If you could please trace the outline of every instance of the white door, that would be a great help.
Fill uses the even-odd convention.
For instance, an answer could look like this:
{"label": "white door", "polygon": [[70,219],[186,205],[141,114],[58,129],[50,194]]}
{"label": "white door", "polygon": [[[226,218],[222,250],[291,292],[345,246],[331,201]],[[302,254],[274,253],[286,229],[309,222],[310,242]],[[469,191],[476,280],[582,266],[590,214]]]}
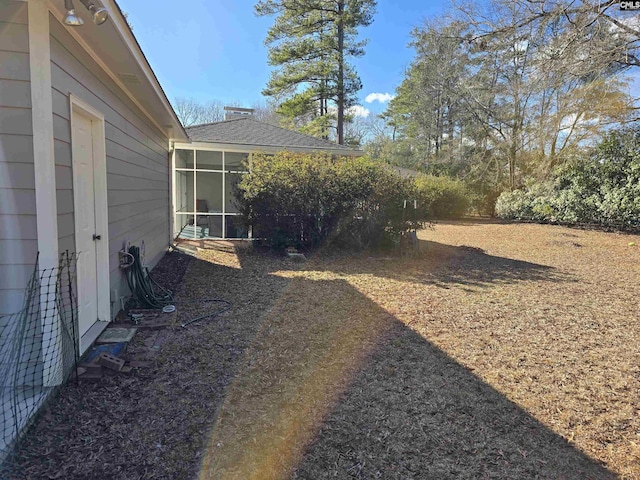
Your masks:
{"label": "white door", "polygon": [[79,335],[83,336],[98,319],[97,265],[96,244],[99,240],[93,236],[98,234],[96,230],[94,166],[94,159],[92,133],[92,119],[74,111],[72,136],[73,140],[73,162],[74,176],[78,181],[75,186],[74,195],[80,197],[74,214],[76,226],[76,250],[79,254],[77,266],[79,314]]}
{"label": "white door", "polygon": [[74,215],[76,251],[78,255],[77,262],[78,328],[81,353],[85,351],[104,328],[110,319],[109,284],[108,239],[106,165],[104,130],[104,118],[99,113],[72,97],[72,159],[74,198]]}

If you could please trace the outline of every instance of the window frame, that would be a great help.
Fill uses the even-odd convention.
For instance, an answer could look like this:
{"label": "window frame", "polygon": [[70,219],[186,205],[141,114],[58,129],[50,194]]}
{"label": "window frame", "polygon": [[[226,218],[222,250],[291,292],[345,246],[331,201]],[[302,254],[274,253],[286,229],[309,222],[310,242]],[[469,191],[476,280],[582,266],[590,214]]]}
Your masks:
{"label": "window frame", "polygon": [[[172,161],[173,169],[172,173],[173,191],[172,199],[173,207],[173,238],[176,238],[179,233],[176,228],[176,221],[179,215],[187,216],[192,214],[195,227],[198,225],[198,217],[209,217],[216,216],[221,217],[222,222],[221,237],[208,236],[201,239],[210,239],[217,240],[230,239],[227,235],[226,228],[227,222],[226,217],[231,217],[240,216],[240,213],[226,212],[227,197],[226,178],[226,174],[245,174],[250,172],[253,152],[249,151],[238,151],[234,149],[221,149],[217,147],[207,148],[193,146],[189,148],[175,146],[172,155]],[[222,206],[222,213],[213,213],[197,212],[197,184],[198,172],[207,173],[222,173],[222,190],[221,194]],[[192,203],[194,211],[176,211],[177,199],[176,183],[177,177],[177,172],[193,172],[193,194]],[[222,169],[198,168],[198,151],[203,151],[220,152],[222,155]],[[226,160],[226,153],[240,154],[245,155],[249,163],[249,170],[239,170],[236,164],[227,169]],[[177,151],[193,151],[193,164],[192,168],[181,168],[176,167],[176,161]],[[248,233],[248,239],[252,239],[251,230]],[[238,238],[232,238],[231,239],[238,240]]]}

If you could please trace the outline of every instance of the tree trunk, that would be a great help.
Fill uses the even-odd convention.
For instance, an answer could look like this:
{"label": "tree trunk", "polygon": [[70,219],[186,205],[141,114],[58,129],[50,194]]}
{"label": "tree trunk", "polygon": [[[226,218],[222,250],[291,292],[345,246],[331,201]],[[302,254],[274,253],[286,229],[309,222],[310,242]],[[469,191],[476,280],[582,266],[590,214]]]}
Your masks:
{"label": "tree trunk", "polygon": [[338,59],[339,67],[337,83],[337,110],[337,140],[340,145],[344,145],[344,112],[345,102],[344,79],[344,10],[345,4],[344,0],[338,0],[338,7],[337,29],[338,33]]}
{"label": "tree trunk", "polygon": [[515,190],[516,186],[516,181],[515,170],[517,151],[516,139],[512,139],[512,144],[510,148],[509,161],[509,187],[511,191]]}
{"label": "tree trunk", "polygon": [[512,131],[512,136],[511,143],[509,151],[509,187],[511,191],[515,190],[516,186],[516,164],[518,152],[518,142],[520,133],[519,114],[519,104],[515,104],[515,118]]}
{"label": "tree trunk", "polygon": [[514,114],[512,132],[512,136],[509,154],[509,187],[512,192],[516,187],[516,165],[518,153],[518,149],[522,124],[522,111],[520,107],[519,88],[518,82],[516,82],[515,88],[515,92],[513,96],[514,104]]}

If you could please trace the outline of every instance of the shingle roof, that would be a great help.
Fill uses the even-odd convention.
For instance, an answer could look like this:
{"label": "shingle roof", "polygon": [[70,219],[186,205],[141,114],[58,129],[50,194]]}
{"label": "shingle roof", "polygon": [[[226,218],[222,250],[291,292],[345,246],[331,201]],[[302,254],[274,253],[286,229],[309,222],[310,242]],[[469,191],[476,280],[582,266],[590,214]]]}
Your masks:
{"label": "shingle roof", "polygon": [[361,152],[342,145],[286,129],[250,118],[239,118],[218,122],[193,126],[185,128],[192,142],[205,142],[248,145],[259,147],[268,147],[306,149],[315,150],[338,150],[353,154],[361,154]]}

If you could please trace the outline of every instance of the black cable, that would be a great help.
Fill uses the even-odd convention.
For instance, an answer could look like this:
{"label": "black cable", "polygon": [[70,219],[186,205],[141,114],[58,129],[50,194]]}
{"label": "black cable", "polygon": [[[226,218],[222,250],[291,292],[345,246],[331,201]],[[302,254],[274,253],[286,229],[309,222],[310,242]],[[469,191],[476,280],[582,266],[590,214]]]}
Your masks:
{"label": "black cable", "polygon": [[[193,318],[186,322],[181,324],[181,327],[185,328],[190,325],[198,321],[213,317],[219,316],[232,308],[232,303],[226,300],[222,299],[206,299],[202,300],[198,300],[199,303],[220,303],[224,304],[223,308],[217,311],[202,315],[198,317]],[[179,301],[178,303],[186,303],[186,301]]]}

